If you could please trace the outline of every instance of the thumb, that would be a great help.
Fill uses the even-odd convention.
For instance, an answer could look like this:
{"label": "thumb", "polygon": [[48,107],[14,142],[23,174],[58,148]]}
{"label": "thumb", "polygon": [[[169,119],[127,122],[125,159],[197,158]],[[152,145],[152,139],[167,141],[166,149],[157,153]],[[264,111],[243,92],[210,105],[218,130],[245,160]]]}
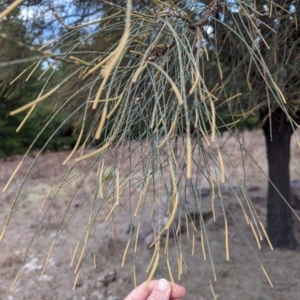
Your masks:
{"label": "thumb", "polygon": [[171,293],[171,289],[170,285],[168,281],[164,279],[160,279],[156,286],[155,286],[147,300],[169,300],[170,298]]}

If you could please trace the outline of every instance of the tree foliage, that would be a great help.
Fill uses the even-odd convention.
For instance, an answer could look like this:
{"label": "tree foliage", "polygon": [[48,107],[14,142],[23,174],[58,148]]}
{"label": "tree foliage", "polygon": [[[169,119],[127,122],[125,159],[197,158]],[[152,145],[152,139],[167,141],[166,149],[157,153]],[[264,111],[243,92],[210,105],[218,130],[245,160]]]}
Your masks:
{"label": "tree foliage", "polygon": [[[44,120],[49,119],[51,109],[45,105],[41,106],[23,126],[21,126],[22,122],[26,115],[25,113],[13,116],[8,116],[11,111],[27,103],[28,99],[39,95],[43,85],[39,78],[42,73],[41,66],[37,66],[34,73],[28,76],[35,66],[31,63],[27,62],[27,58],[31,56],[30,49],[17,45],[17,43],[21,43],[25,45],[31,45],[33,40],[32,34],[21,19],[19,17],[20,13],[15,13],[14,15],[2,21],[0,29],[0,34],[4,34],[9,33],[10,41],[2,41],[0,51],[0,59],[4,64],[0,70],[0,88],[1,92],[0,97],[0,134],[1,138],[0,153],[0,157],[4,157],[16,154],[24,154],[38,135],[39,137],[33,147],[39,149],[43,148],[49,137],[65,119],[68,113],[60,113],[47,127],[43,133],[39,135]],[[47,148],[53,150],[60,150],[75,143],[77,136],[66,136],[65,131],[61,130],[51,141]],[[20,80],[15,80],[19,74],[25,69],[29,70],[27,76],[23,76]],[[18,60],[24,60],[23,64],[9,64],[8,62],[20,61]],[[60,75],[56,75],[57,81]]]}

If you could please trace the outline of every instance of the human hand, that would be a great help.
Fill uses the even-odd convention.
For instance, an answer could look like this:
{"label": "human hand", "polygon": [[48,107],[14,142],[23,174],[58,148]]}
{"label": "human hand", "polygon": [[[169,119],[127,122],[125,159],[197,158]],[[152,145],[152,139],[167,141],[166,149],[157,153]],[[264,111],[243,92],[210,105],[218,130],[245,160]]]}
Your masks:
{"label": "human hand", "polygon": [[150,282],[146,290],[145,291],[145,286],[146,282],[140,285],[131,292],[124,300],[181,300],[185,294],[185,288],[179,285],[171,283],[164,279],[159,280],[154,280]]}

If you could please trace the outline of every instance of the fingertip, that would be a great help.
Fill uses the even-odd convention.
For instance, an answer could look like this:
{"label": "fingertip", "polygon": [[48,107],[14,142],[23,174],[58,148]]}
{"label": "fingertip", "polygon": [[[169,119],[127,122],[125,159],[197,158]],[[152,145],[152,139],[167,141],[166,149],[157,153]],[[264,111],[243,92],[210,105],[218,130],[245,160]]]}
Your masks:
{"label": "fingertip", "polygon": [[162,292],[166,292],[171,289],[169,282],[165,279],[160,279],[157,284],[156,288],[159,290],[164,291]]}

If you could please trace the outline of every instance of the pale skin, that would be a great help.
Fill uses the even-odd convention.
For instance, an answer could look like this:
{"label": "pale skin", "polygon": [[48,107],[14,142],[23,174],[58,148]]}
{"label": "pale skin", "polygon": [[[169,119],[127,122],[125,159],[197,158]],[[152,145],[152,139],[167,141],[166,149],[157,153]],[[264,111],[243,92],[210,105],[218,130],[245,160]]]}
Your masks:
{"label": "pale skin", "polygon": [[165,279],[156,280],[150,281],[149,285],[146,288],[146,281],[133,290],[124,300],[182,300],[185,293],[185,288],[179,285],[171,283]]}

